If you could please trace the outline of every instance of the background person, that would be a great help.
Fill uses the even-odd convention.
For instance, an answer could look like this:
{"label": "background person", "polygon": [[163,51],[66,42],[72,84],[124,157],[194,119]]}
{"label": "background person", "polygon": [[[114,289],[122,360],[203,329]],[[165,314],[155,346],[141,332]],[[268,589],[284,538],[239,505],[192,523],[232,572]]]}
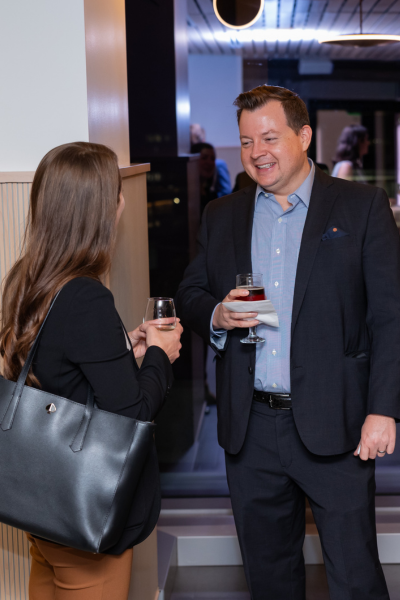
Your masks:
{"label": "background person", "polygon": [[[29,219],[26,234],[26,249],[6,278],[2,301],[2,329],[0,333],[0,346],[5,378],[16,381],[54,296],[62,288],[43,329],[33,367],[27,379],[28,384],[86,405],[88,385],[92,387],[98,408],[129,417],[152,422],[162,405],[172,382],[171,364],[179,355],[182,328],[179,323],[174,331],[160,333],[151,323],[145,323],[129,334],[134,354],[126,338],[110,291],[99,280],[109,270],[118,221],[124,208],[117,157],[109,148],[98,144],[72,143],[55,148],[44,157],[38,167],[32,185]],[[158,517],[160,505],[157,457],[154,451],[147,460],[124,533],[117,545],[106,553],[97,555],[69,548],[27,535],[31,543],[32,564],[29,591],[30,600],[101,600],[107,598],[126,600],[130,582],[133,541],[141,530],[142,540],[149,535]],[[152,508],[148,521],[144,521],[144,502]],[[135,358],[143,356],[144,360],[139,370]]]}
{"label": "background person", "polygon": [[217,170],[216,165],[216,155],[214,147],[210,144],[205,142],[201,142],[192,146],[191,153],[200,154],[199,168],[200,178],[201,213],[209,202],[217,198],[231,193],[230,179],[227,167]]}
{"label": "background person", "polygon": [[331,176],[361,183],[367,183],[365,176],[362,169],[363,165],[362,160],[364,156],[368,153],[370,142],[368,135],[368,131],[363,125],[351,125],[344,128],[339,138],[335,155],[333,159],[334,167]]}
{"label": "background person", "polygon": [[[217,183],[216,187],[217,197],[229,194],[232,190],[231,185],[231,181],[227,163],[222,159],[216,157],[216,153],[214,147],[213,147],[215,158],[215,166],[217,174]],[[206,143],[206,134],[205,129],[198,124],[193,124],[190,126],[191,144],[191,153],[198,153],[192,149],[198,144],[202,144]]]}
{"label": "background person", "polygon": [[[177,295],[177,307],[185,323],[212,345],[217,355],[218,442],[225,450],[228,482],[246,577],[252,600],[305,600],[305,570],[302,550],[305,533],[305,497],[309,500],[321,541],[331,600],[359,599],[390,600],[376,547],[374,459],[394,451],[396,434],[395,418],[400,419],[400,240],[385,191],[327,176],[306,157],[312,134],[305,104],[294,92],[274,86],[260,86],[236,98],[243,166],[257,184],[208,204],[204,212],[196,257],[187,269]],[[279,328],[259,324],[257,333],[266,340],[263,344],[246,345],[239,343],[248,327],[258,325],[255,312],[233,313],[222,305],[249,293],[234,288],[237,273],[263,273],[265,292],[279,314]]]}

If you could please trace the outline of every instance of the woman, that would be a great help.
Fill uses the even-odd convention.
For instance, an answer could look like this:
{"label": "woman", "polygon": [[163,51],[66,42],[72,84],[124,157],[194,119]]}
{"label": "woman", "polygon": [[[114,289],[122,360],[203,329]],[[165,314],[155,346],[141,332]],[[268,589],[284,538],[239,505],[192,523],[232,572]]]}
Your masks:
{"label": "woman", "polygon": [[[110,291],[102,285],[100,278],[109,270],[118,222],[124,207],[117,156],[105,146],[80,142],[60,146],[50,151],[42,160],[36,172],[32,186],[30,210],[23,253],[5,280],[2,303],[2,329],[0,333],[0,350],[5,378],[16,381],[43,320],[56,293],[61,290],[42,332],[33,367],[27,379],[28,384],[84,404],[87,396],[88,384],[92,386],[97,404],[101,409],[141,420],[152,421],[160,408],[172,381],[171,363],[179,356],[182,328],[179,323],[174,331],[160,332],[150,323],[145,323],[129,334],[133,349],[133,353],[126,338]],[[99,600],[107,598],[127,600],[131,569],[133,540],[144,539],[153,528],[158,515],[160,502],[156,457],[154,453],[148,458],[124,533],[117,545],[106,554],[96,555],[64,547],[29,535],[32,559],[29,600]],[[135,358],[145,356],[139,370]],[[144,517],[149,514],[145,504],[151,505],[150,515],[144,523]]]}
{"label": "woman", "polygon": [[332,172],[332,176],[362,183],[367,183],[364,175],[362,171],[362,159],[368,152],[370,142],[367,129],[361,125],[352,125],[344,128],[339,138],[334,159],[333,160],[334,167]]}

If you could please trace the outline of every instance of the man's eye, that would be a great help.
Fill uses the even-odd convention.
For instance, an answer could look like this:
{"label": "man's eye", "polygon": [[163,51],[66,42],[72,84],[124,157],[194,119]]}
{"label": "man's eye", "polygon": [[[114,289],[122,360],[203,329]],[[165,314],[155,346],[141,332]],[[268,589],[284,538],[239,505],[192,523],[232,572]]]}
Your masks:
{"label": "man's eye", "polygon": [[266,141],[272,141],[276,139],[277,138],[266,138]]}

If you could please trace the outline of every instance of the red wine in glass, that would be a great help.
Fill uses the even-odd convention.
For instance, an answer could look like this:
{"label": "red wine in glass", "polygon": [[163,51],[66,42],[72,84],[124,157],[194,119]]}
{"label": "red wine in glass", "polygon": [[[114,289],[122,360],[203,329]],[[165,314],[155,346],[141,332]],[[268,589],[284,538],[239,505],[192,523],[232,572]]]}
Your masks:
{"label": "red wine in glass", "polygon": [[247,286],[243,285],[238,287],[237,289],[244,289],[249,291],[249,295],[241,297],[242,302],[243,301],[257,301],[264,300],[266,299],[265,294],[264,287],[251,286]]}
{"label": "red wine in glass", "polygon": [[[236,300],[240,301],[253,302],[267,299],[266,298],[263,283],[263,278],[262,274],[250,273],[245,274],[240,274],[236,276],[236,289],[249,290],[249,295],[241,297]],[[256,327],[250,327],[248,336],[239,341],[244,344],[265,343],[265,339],[258,336]],[[253,312],[250,304],[247,312]]]}

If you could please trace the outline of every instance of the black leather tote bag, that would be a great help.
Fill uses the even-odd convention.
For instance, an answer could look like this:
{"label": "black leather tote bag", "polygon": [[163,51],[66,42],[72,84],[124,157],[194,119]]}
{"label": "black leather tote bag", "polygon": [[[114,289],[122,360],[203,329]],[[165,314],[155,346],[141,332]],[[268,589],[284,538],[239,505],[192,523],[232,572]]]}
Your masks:
{"label": "black leather tote bag", "polygon": [[98,409],[94,402],[93,392],[90,387],[86,405],[24,385],[33,360],[43,326],[57,297],[56,295],[16,383],[0,377],[0,522],[26,531],[38,537],[76,549],[98,553],[105,552],[117,543],[123,532],[143,468],[153,444],[154,425]]}

